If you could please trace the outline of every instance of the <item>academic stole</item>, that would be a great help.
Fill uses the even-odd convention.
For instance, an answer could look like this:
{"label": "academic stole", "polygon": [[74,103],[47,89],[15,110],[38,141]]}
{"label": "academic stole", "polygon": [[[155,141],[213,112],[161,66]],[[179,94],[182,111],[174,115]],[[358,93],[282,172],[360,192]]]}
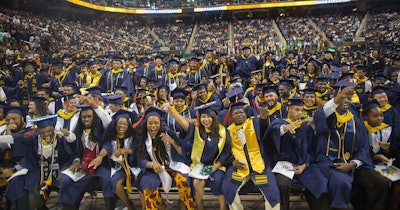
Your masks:
{"label": "academic stole", "polygon": [[[201,159],[203,152],[205,144],[205,140],[201,138],[200,134],[199,129],[198,127],[195,127],[194,137],[194,141],[193,143],[191,156],[192,164],[191,163],[190,167],[192,170],[197,164],[201,163]],[[218,143],[218,148],[219,152],[217,156],[216,158],[215,156],[214,162],[216,161],[221,154],[225,144],[226,140],[226,131],[224,126],[220,124],[219,125],[219,135],[220,137]],[[222,166],[218,168],[221,170],[225,172],[226,168]]]}
{"label": "academic stole", "polygon": [[[274,115],[275,112],[279,111],[279,115],[280,113],[279,118],[283,117],[282,116],[282,104],[279,102],[277,102],[276,106],[268,111],[269,112],[268,116],[269,114],[268,120],[269,118],[269,123],[271,123],[272,119],[271,121],[271,116]],[[276,115],[273,119],[278,118]]]}
{"label": "academic stole", "polygon": [[[180,114],[185,118],[190,119],[192,118],[190,114],[190,111],[186,108],[189,106],[185,105],[184,106],[182,110],[178,112],[174,106],[171,107],[173,110],[179,114]],[[172,129],[173,127],[175,133],[179,132],[176,128],[176,123],[175,119],[168,114],[167,121],[167,126],[171,128],[172,125]]]}
{"label": "academic stole", "polygon": [[[356,136],[356,130],[355,126],[354,116],[351,112],[347,112],[344,116],[340,115],[337,111],[335,111],[336,119],[337,117],[336,129],[334,132],[329,134],[326,152],[326,156],[333,158],[342,159],[343,157],[343,161],[347,162],[348,159],[349,161],[354,150],[354,143]],[[341,134],[338,130],[343,128],[343,132]],[[349,133],[353,133],[353,136],[346,135]]]}
{"label": "academic stole", "polygon": [[[248,162],[250,161],[252,169],[256,172],[254,181],[257,186],[265,186],[268,182],[268,178],[265,172],[265,165],[258,142],[257,137],[255,132],[252,118],[248,118],[242,125],[231,124],[228,128],[229,133],[231,137],[232,147],[232,153],[236,160],[242,160],[246,166],[247,170],[236,169],[232,174],[232,182],[239,184],[241,184],[243,180],[246,176],[250,174]],[[243,145],[237,131],[243,127],[244,136],[246,141],[245,145]],[[246,146],[250,160],[248,160],[244,150],[244,146]]]}
{"label": "academic stole", "polygon": [[212,96],[214,94],[211,92],[207,92],[207,96],[205,100],[201,100],[199,97],[199,99],[203,104],[207,103]]}
{"label": "academic stole", "polygon": [[[55,152],[57,143],[56,138],[56,136],[53,136],[51,142],[49,143],[45,143],[43,139],[41,143],[40,142],[41,150],[40,160],[41,162],[41,175],[40,190],[40,194],[43,196],[44,200],[47,200],[50,192],[48,191],[48,187],[52,185],[53,181],[53,174],[52,176],[54,161],[55,163]],[[44,170],[44,164],[43,145],[45,144],[50,145],[51,143],[52,147],[51,162],[48,170],[50,171],[46,180],[45,181]]]}
{"label": "academic stole", "polygon": [[[31,88],[32,89],[32,93],[37,93],[37,87],[36,82],[37,84],[36,75],[37,74],[27,75],[27,73],[24,77],[23,92],[23,105],[28,105],[29,102],[30,92],[28,89],[28,88]],[[30,87],[29,86],[30,80],[31,82],[31,83]]]}
{"label": "academic stole", "polygon": [[[379,142],[386,141],[390,138],[392,128],[387,124],[386,123],[382,123],[378,126],[373,127],[366,121],[364,121],[364,124],[368,132],[369,140],[370,145],[373,152],[376,153],[380,153],[381,149],[379,145]],[[383,130],[386,129],[385,131]]]}
{"label": "academic stole", "polygon": [[[123,69],[121,68],[119,69],[112,69],[111,72],[109,72],[107,79],[107,92],[113,92],[115,88],[115,86],[119,85],[118,83],[120,78],[122,81],[124,78]],[[115,84],[114,81],[114,76],[115,78]]]}
{"label": "academic stole", "polygon": [[386,106],[380,107],[380,108],[383,113],[390,109],[392,107],[391,104],[387,103],[389,104],[384,105]]}
{"label": "academic stole", "polygon": [[[226,64],[227,63],[222,63],[224,64],[221,64],[219,69],[219,73],[221,77],[221,85],[225,87],[227,87],[229,84],[229,79],[230,77],[228,67]],[[225,77],[224,75],[225,73]]]}
{"label": "academic stole", "polygon": [[102,75],[100,72],[93,73],[89,72],[86,77],[86,85],[92,85],[96,86],[99,85],[100,79]]}
{"label": "academic stole", "polygon": [[[125,171],[126,177],[126,187],[128,192],[133,192],[131,180],[131,172],[130,167],[127,160],[127,154],[124,153],[123,156],[121,165],[124,171]],[[121,140],[124,141],[124,137],[120,138],[119,139],[117,135],[117,147],[115,148],[119,149],[121,145],[120,142]]]}
{"label": "academic stole", "polygon": [[0,86],[3,87],[4,87],[5,83],[4,81],[4,77],[3,74],[0,74]]}

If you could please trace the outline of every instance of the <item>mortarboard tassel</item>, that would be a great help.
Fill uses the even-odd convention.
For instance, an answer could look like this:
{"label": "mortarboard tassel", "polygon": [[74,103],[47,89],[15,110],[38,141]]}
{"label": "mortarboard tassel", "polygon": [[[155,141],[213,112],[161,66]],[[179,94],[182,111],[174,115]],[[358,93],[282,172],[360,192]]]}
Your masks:
{"label": "mortarboard tassel", "polygon": [[230,106],[228,110],[228,111],[224,118],[223,123],[223,125],[227,126],[230,120],[231,108]]}

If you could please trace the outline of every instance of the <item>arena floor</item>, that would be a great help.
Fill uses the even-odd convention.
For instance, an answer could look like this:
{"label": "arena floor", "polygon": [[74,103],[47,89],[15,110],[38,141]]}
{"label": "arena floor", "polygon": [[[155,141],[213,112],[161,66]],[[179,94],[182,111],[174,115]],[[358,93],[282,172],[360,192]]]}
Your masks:
{"label": "arena floor", "polygon": [[[85,210],[105,210],[104,201],[103,201],[101,192],[93,196],[86,193],[82,201],[80,209]],[[260,210],[264,209],[264,201],[262,195],[252,194],[250,195],[245,195],[241,196],[243,205],[245,210]],[[309,208],[305,200],[296,194],[291,197],[291,210],[308,210]],[[205,195],[204,200],[204,204],[205,210],[218,210],[218,203],[214,196],[210,195]],[[57,202],[57,194],[53,193],[48,202],[47,207],[52,210],[61,210],[62,206]],[[167,209],[179,209],[177,203],[178,198],[176,193],[174,193],[169,195],[169,200],[173,201],[173,204],[169,205]],[[135,193],[130,194],[130,199],[134,202],[136,209],[141,209],[139,194]],[[122,203],[118,202],[116,210],[122,210],[124,207]],[[353,210],[350,206],[347,210]],[[162,196],[165,197],[165,194]]]}

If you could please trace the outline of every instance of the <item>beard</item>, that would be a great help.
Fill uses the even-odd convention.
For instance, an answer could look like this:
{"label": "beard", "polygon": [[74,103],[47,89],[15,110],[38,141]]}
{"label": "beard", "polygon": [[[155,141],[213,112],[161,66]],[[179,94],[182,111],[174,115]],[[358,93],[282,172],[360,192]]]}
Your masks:
{"label": "beard", "polygon": [[17,133],[23,130],[24,124],[22,123],[18,125],[17,126],[15,129],[10,129],[12,133]]}

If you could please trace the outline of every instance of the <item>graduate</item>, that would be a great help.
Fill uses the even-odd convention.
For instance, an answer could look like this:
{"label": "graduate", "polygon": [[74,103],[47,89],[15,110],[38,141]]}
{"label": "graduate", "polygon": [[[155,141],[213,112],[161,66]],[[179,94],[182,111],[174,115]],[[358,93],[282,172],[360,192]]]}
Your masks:
{"label": "graduate", "polygon": [[22,65],[24,74],[23,79],[18,81],[19,89],[20,87],[19,96],[18,100],[19,99],[21,104],[24,105],[28,105],[29,101],[29,98],[37,94],[37,90],[39,86],[40,87],[45,83],[49,82],[49,80],[47,76],[43,74],[39,73],[36,73],[37,67],[36,63],[32,62],[24,62]]}
{"label": "graduate", "polygon": [[57,111],[58,116],[56,122],[55,127],[56,131],[61,131],[65,133],[71,131],[70,136],[68,134],[67,140],[72,142],[76,138],[72,131],[74,131],[79,117],[79,110],[77,107],[76,108],[78,99],[74,94],[69,94],[71,95],[65,95],[63,99],[64,99],[64,108]]}
{"label": "graduate", "polygon": [[157,87],[156,96],[157,96],[156,103],[156,107],[161,108],[166,103],[170,103],[170,90],[169,86],[165,85],[160,85]]}
{"label": "graduate", "polygon": [[164,79],[165,81],[165,77],[167,74],[167,69],[163,63],[163,57],[159,55],[156,55],[154,59],[153,63],[154,64],[149,66],[149,74],[148,76],[150,80],[158,81],[156,83],[156,85],[163,84]]}
{"label": "graduate", "polygon": [[122,98],[123,108],[125,110],[131,111],[128,109],[132,106],[131,105],[130,97],[127,95],[126,94],[128,90],[127,87],[123,86],[116,86],[115,89],[115,95],[121,95]]}
{"label": "graduate", "polygon": [[[230,209],[243,209],[240,199],[239,194],[240,189],[248,182],[251,180],[263,195],[265,199],[265,209],[280,209],[280,200],[278,187],[270,166],[270,160],[264,152],[263,145],[261,139],[263,134],[262,129],[266,128],[267,116],[267,110],[263,109],[260,114],[260,118],[247,117],[245,112],[244,103],[240,102],[231,106],[230,113],[232,119],[232,123],[228,128],[229,134],[231,137],[231,151],[232,155],[229,157],[228,162],[230,166],[227,170],[223,181],[222,188],[225,198],[225,203],[228,204]],[[261,122],[263,119],[264,123]]]}
{"label": "graduate", "polygon": [[[55,190],[60,185],[61,177],[61,172],[72,165],[76,157],[71,143],[67,142],[63,135],[56,135],[52,118],[36,118],[37,132],[35,135],[19,134],[2,136],[0,142],[5,143],[13,144],[13,156],[24,156],[19,163],[23,168],[27,169],[27,174],[12,178],[6,191],[7,196],[11,201],[15,201],[17,209],[28,209],[45,208],[46,199],[49,197],[50,192]],[[15,168],[15,172],[18,170]]]}
{"label": "graduate", "polygon": [[30,122],[28,122],[32,119],[34,119],[45,116],[49,114],[49,111],[45,104],[45,98],[41,97],[34,96],[30,98],[30,99],[28,107],[28,114],[26,117],[27,126],[31,126],[34,125]]}
{"label": "graduate", "polygon": [[102,78],[102,73],[98,71],[99,67],[98,62],[95,60],[93,60],[87,63],[89,69],[88,70],[87,74],[86,79],[84,82],[84,87],[91,87],[98,86],[100,82],[101,76]]}
{"label": "graduate", "polygon": [[[133,150],[135,142],[134,143],[132,123],[134,122],[132,113],[121,109],[114,114],[111,122],[105,131],[102,137],[104,142],[102,151],[99,154],[108,161],[110,165],[110,170],[102,175],[111,177],[110,183],[103,184],[111,187],[111,192],[115,194],[129,210],[135,209],[133,204],[126,193],[124,187],[126,187],[127,192],[133,192],[133,183],[131,182],[134,174],[131,171],[131,167],[136,167],[136,165],[129,165],[135,155]],[[115,208],[116,200],[110,197],[110,209]],[[107,180],[108,179],[103,179],[103,182]]]}
{"label": "graduate", "polygon": [[132,75],[122,68],[122,57],[114,57],[112,61],[112,69],[107,68],[105,72],[104,71],[100,80],[100,86],[108,92],[106,93],[114,93],[116,89],[115,90],[116,86],[123,86],[127,87],[127,90],[126,95],[130,95],[133,90],[133,82]]}
{"label": "graduate", "polygon": [[319,99],[316,96],[316,89],[310,88],[308,88],[303,90],[303,99],[304,104],[302,112],[302,117],[303,123],[311,123],[311,124],[314,128],[314,117],[316,110],[323,102]]}
{"label": "graduate", "polygon": [[193,171],[196,168],[197,173],[189,174],[193,183],[194,193],[194,200],[196,205],[196,209],[203,210],[203,203],[204,187],[208,186],[217,198],[219,203],[219,209],[225,209],[225,205],[224,196],[221,190],[221,186],[227,163],[227,159],[230,154],[230,144],[229,135],[224,126],[218,123],[216,114],[211,104],[207,104],[197,107],[198,112],[198,121],[196,124],[190,123],[170,107],[166,107],[168,112],[182,128],[186,132],[180,135],[181,141],[188,146],[182,146],[183,152],[189,159],[190,156],[190,167]]}
{"label": "graduate", "polygon": [[267,106],[264,108],[268,110],[268,120],[270,124],[274,119],[281,118],[285,118],[287,114],[286,111],[286,105],[281,104],[278,100],[278,94],[276,88],[273,86],[266,86],[268,87],[264,87],[262,91],[264,96],[264,99],[267,105]]}
{"label": "graduate", "polygon": [[[322,76],[315,78],[315,80],[315,89],[317,90],[315,93],[316,97],[317,97],[325,103],[331,99],[332,92],[330,90],[329,85],[328,87],[329,78],[324,76]],[[310,87],[310,88],[314,88],[314,87]]]}
{"label": "graduate", "polygon": [[172,59],[168,61],[168,74],[163,78],[165,78],[163,84],[169,86],[171,91],[172,91],[176,88],[180,87],[181,85],[181,84],[185,78],[179,70],[179,61],[175,60],[176,59]]}
{"label": "graduate", "polygon": [[196,92],[192,93],[192,97],[193,101],[192,102],[191,107],[199,106],[208,103],[212,102],[216,101],[215,102],[212,106],[212,109],[216,112],[220,111],[222,107],[222,103],[216,94],[212,93],[213,92],[208,92],[206,84],[199,84],[195,86],[192,90]]}
{"label": "graduate", "polygon": [[[189,93],[185,90],[180,88],[176,88],[173,92],[172,90],[172,95],[173,99],[171,108],[174,110],[183,117],[189,121],[193,122],[197,121],[195,112],[192,108],[188,106],[186,102],[186,98]],[[166,123],[168,127],[176,133],[179,134],[183,132],[182,128],[169,113],[168,113],[166,117]]]}
{"label": "graduate", "polygon": [[139,176],[139,182],[138,187],[144,197],[145,209],[166,209],[166,206],[162,199],[158,189],[161,184],[166,194],[169,192],[173,179],[178,188],[179,200],[179,207],[184,209],[193,210],[194,206],[191,190],[187,176],[190,170],[189,166],[185,164],[185,159],[180,140],[172,130],[165,126],[163,119],[166,113],[163,111],[154,107],[149,107],[145,113],[145,118],[141,125],[135,132],[137,143],[135,151],[137,151],[136,155],[141,172]]}
{"label": "graduate", "polygon": [[106,168],[101,165],[104,156],[101,155],[102,146],[104,143],[101,138],[105,129],[111,121],[111,118],[105,110],[99,106],[92,96],[81,96],[81,103],[87,105],[80,105],[81,110],[79,116],[76,128],[74,132],[77,137],[76,143],[77,162],[76,160],[70,169],[73,172],[80,172],[86,174],[85,176],[75,182],[68,176],[63,176],[61,182],[61,189],[59,193],[59,200],[63,205],[63,209],[78,209],[83,196],[85,192],[95,191],[99,188],[95,188],[102,183],[103,185],[102,189],[104,198],[106,201],[106,208],[110,210],[109,202],[107,202],[107,198],[113,196],[106,184],[110,182],[110,176],[106,172]]}
{"label": "graduate", "polygon": [[189,67],[190,69],[187,75],[186,74],[186,79],[188,82],[189,83],[197,84],[204,83],[209,79],[209,75],[208,74],[204,69],[200,69],[199,59],[194,57],[192,57],[189,61]]}
{"label": "graduate", "polygon": [[280,80],[278,86],[279,100],[283,105],[287,104],[288,100],[288,99],[292,98],[296,95],[297,95],[296,91],[292,91],[293,87],[294,89],[295,87],[293,80]]}
{"label": "graduate", "polygon": [[214,50],[210,49],[206,49],[205,52],[205,57],[203,65],[203,67],[209,75],[213,75],[217,74],[218,70],[216,60],[214,58]]}
{"label": "graduate", "polygon": [[361,193],[355,194],[352,202],[354,209],[382,209],[388,187],[387,181],[377,172],[372,167],[372,159],[370,153],[370,147],[367,138],[367,132],[363,123],[360,119],[354,116],[350,110],[351,102],[351,98],[354,94],[354,84],[346,81],[340,80],[334,87],[336,88],[335,97],[329,101],[323,106],[317,109],[315,116],[316,132],[316,141],[315,158],[319,168],[328,179],[328,186],[331,203],[331,208],[347,208],[352,190],[369,193]]}
{"label": "graduate", "polygon": [[240,55],[236,56],[234,61],[235,63],[235,73],[239,74],[242,79],[242,80],[246,81],[251,75],[251,71],[256,69],[260,69],[261,65],[259,56],[252,55],[250,47],[246,46],[245,46],[243,47],[242,48],[242,52]]}
{"label": "graduate", "polygon": [[388,96],[388,91],[389,93],[390,89],[384,86],[377,86],[372,89],[372,99],[374,99],[378,101],[379,105],[384,117],[384,123],[388,124],[389,125],[393,128],[393,131],[397,137],[400,137],[400,114],[398,109],[394,107],[390,104]]}
{"label": "graduate", "polygon": [[302,120],[303,100],[299,98],[291,98],[287,105],[287,118],[274,120],[269,126],[263,141],[266,147],[266,151],[269,151],[269,156],[272,157],[272,166],[274,166],[280,161],[287,161],[293,165],[294,175],[293,179],[290,178],[276,172],[275,175],[278,185],[281,198],[281,209],[287,210],[290,209],[289,195],[289,191],[292,186],[305,186],[307,190],[305,194],[309,203],[311,209],[329,209],[328,184],[328,179],[324,176],[316,165],[310,165],[312,160],[310,152],[314,148],[312,148],[314,136],[313,133],[313,128]]}

